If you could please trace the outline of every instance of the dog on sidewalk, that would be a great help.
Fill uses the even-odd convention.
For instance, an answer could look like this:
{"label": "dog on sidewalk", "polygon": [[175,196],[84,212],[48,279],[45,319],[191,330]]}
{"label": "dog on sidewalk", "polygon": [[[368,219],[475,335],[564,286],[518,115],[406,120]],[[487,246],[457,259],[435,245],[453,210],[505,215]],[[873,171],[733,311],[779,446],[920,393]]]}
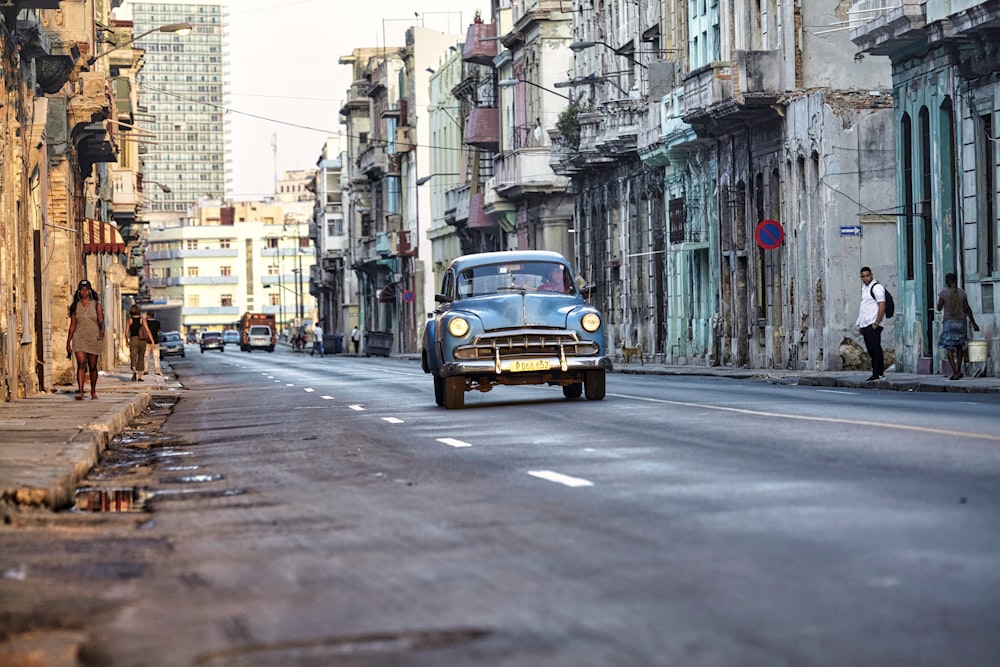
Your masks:
{"label": "dog on sidewalk", "polygon": [[641,344],[637,344],[634,346],[627,346],[623,343],[621,347],[621,352],[624,364],[629,364],[633,357],[637,357],[641,365],[644,365],[644,360],[642,354],[642,348]]}

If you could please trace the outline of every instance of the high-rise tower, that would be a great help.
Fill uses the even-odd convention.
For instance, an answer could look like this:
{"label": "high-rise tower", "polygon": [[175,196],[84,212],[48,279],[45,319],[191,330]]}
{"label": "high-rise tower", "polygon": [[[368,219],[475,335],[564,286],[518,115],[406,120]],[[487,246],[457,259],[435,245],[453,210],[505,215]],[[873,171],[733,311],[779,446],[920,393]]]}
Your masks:
{"label": "high-rise tower", "polygon": [[[145,49],[144,66],[139,77],[140,105],[142,124],[156,132],[143,155],[146,205],[148,211],[184,211],[203,198],[224,198],[226,185],[226,146],[224,124],[224,13],[220,2],[207,1],[196,4],[139,1],[131,3],[135,34],[155,31],[139,40],[138,45]],[[155,30],[162,25],[189,22],[194,30],[185,36]]]}

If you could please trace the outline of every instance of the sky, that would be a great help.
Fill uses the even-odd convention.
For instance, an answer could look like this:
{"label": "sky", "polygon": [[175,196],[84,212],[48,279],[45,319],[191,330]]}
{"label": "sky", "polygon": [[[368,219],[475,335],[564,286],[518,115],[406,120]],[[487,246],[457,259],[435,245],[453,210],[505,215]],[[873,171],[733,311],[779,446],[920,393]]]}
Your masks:
{"label": "sky", "polygon": [[[463,37],[477,9],[489,17],[488,1],[452,0],[237,0],[221,0],[228,12],[229,93],[226,104],[229,116],[233,181],[229,197],[236,200],[266,197],[274,193],[276,177],[286,171],[315,168],[328,136],[340,133],[339,110],[351,84],[351,68],[337,64],[340,57],[359,47],[403,46],[405,29],[415,24]],[[128,19],[128,1],[115,15]],[[199,4],[193,0],[171,0],[187,4]]]}

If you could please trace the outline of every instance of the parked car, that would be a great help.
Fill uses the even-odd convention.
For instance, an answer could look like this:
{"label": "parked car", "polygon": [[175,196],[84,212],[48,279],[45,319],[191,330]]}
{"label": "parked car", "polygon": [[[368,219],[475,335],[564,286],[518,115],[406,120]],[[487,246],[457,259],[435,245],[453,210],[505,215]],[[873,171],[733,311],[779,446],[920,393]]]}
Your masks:
{"label": "parked car", "polygon": [[168,331],[159,333],[159,352],[160,358],[171,356],[178,356],[185,357],[185,344],[179,332],[175,331]]}
{"label": "parked car", "polygon": [[463,407],[465,391],[489,391],[496,385],[548,384],[561,386],[565,397],[601,400],[605,395],[605,372],[612,370],[612,362],[606,354],[603,319],[599,311],[586,303],[593,286],[577,286],[571,267],[562,255],[544,250],[471,254],[452,260],[443,277],[441,292],[434,297],[439,306],[423,332],[421,359],[423,370],[433,376],[436,405],[451,409]]}
{"label": "parked car", "polygon": [[200,337],[200,349],[203,354],[206,349],[216,349],[224,353],[224,345],[222,333],[217,331],[204,331]]}
{"label": "parked car", "polygon": [[223,337],[224,345],[234,344],[238,346],[240,343],[240,335],[238,331],[230,329],[223,332]]}

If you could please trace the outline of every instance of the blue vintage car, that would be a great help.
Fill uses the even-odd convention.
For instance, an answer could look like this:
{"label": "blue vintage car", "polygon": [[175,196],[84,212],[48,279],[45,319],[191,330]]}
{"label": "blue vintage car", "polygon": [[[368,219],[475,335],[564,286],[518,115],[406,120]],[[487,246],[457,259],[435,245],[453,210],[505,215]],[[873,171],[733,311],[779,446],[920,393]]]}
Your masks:
{"label": "blue vintage car", "polygon": [[436,404],[451,409],[464,407],[464,393],[471,390],[488,391],[497,385],[545,384],[561,386],[566,398],[578,398],[584,393],[589,400],[602,400],[605,395],[605,373],[613,368],[606,354],[603,320],[598,310],[584,302],[592,288],[577,285],[568,261],[558,253],[542,251],[514,251],[465,255],[452,261],[443,277],[441,291],[435,297],[438,307],[424,330],[422,344],[422,368],[433,376]]}

